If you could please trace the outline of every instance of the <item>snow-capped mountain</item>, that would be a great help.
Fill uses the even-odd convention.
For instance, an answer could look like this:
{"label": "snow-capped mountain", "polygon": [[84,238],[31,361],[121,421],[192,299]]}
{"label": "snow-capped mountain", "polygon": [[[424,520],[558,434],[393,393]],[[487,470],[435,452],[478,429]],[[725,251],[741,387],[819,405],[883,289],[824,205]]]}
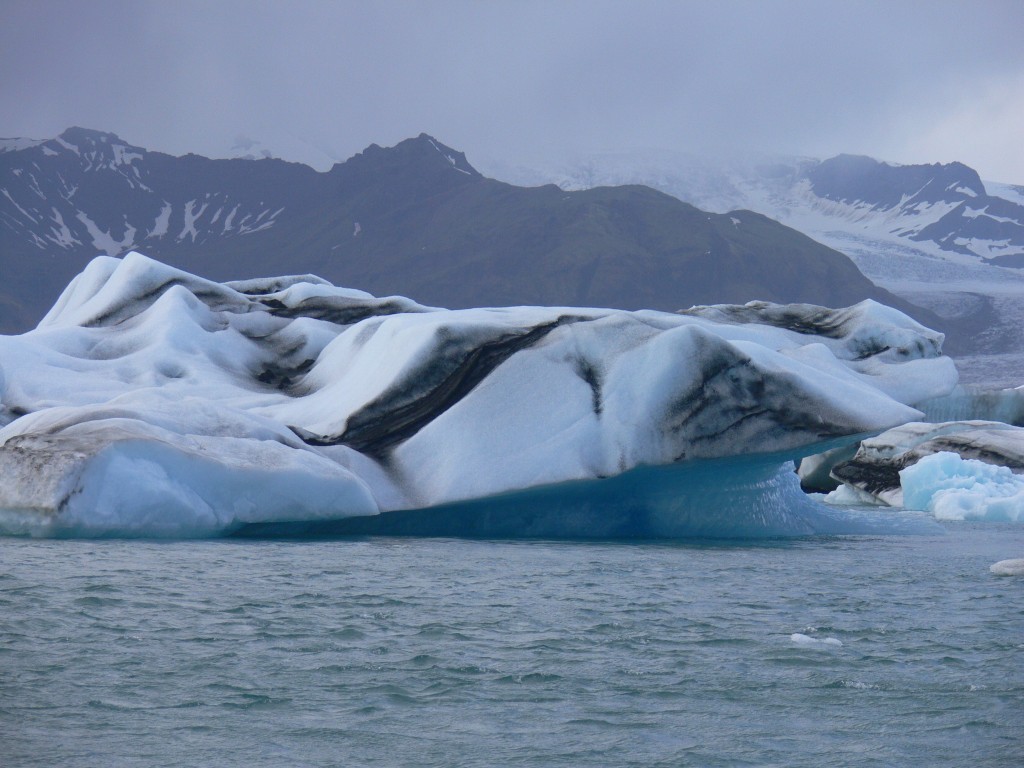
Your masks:
{"label": "snow-capped mountain", "polygon": [[[486,173],[519,184],[554,183],[565,189],[580,190],[606,185],[645,184],[709,211],[722,212],[747,209],[769,216],[851,257],[863,273],[878,284],[915,303],[966,322],[979,352],[1012,353],[1018,363],[1024,350],[1024,216],[1024,187],[982,181],[976,172],[961,163],[925,165],[895,165],[863,157],[843,155],[826,160],[796,157],[736,156],[722,159],[661,150],[647,150],[578,156],[554,164],[510,165],[494,160],[480,164]],[[1002,374],[992,371],[978,374],[999,378]]]}
{"label": "snow-capped mountain", "polygon": [[918,243],[937,246],[943,252],[977,257],[993,264],[1024,268],[1024,205],[999,196],[990,195],[977,173],[961,163],[895,166],[859,156],[841,155],[806,168],[806,182],[797,181],[805,197],[820,200],[823,207],[834,204],[831,215],[872,224],[891,235]]}
{"label": "snow-capped mountain", "polygon": [[582,156],[554,166],[515,166],[494,162],[483,166],[493,176],[521,184],[555,183],[564,189],[577,190],[606,185],[645,184],[707,210],[719,212],[748,208],[817,234],[844,229],[903,244],[956,261],[955,255],[974,257],[975,261],[1001,266],[1024,267],[1024,186],[983,182],[975,171],[962,163],[922,165],[894,165],[863,156],[841,155],[825,160],[784,157],[751,157],[722,160],[671,152],[641,151]]}
{"label": "snow-capped mountain", "polygon": [[295,188],[294,180],[316,176],[312,170],[299,164],[274,163],[263,166],[260,176],[276,183],[251,184],[251,173],[217,174],[217,189],[211,190],[210,160],[196,156],[174,157],[129,145],[113,134],[73,128],[48,141],[4,140],[0,163],[4,175],[0,219],[6,239],[25,238],[40,250],[74,252],[81,250],[112,255],[157,242],[201,242],[260,231],[272,227],[288,205],[284,186]]}
{"label": "snow-capped mountain", "polygon": [[[52,140],[0,139],[0,264],[6,283],[0,290],[0,331],[24,330],[36,322],[66,282],[97,254],[118,255],[137,249],[219,277],[254,275],[259,268],[244,263],[255,258],[247,251],[276,251],[279,259],[287,262],[296,245],[288,246],[298,230],[307,241],[311,230],[307,218],[338,196],[339,179],[302,164],[267,158],[215,160],[191,154],[177,157],[127,144],[114,134],[73,127]],[[452,167],[452,162],[437,148],[441,170]],[[281,237],[267,236],[280,231]]]}
{"label": "snow-capped mountain", "polygon": [[428,304],[447,307],[541,305],[676,310],[699,304],[761,300],[847,306],[869,298],[900,307],[931,327],[938,320],[870,283],[847,257],[765,217],[749,212],[711,214],[647,187],[633,186],[573,192],[552,185],[528,189],[485,178],[457,151],[424,134],[387,149],[375,145],[324,172],[274,159],[214,160],[194,155],[174,157],[130,145],[111,134],[76,128],[46,142],[10,141],[0,158],[0,330],[25,330],[37,322],[65,285],[95,254],[117,255],[135,249],[206,278],[228,280],[271,274],[316,274],[332,282],[381,294],[411,295]]}

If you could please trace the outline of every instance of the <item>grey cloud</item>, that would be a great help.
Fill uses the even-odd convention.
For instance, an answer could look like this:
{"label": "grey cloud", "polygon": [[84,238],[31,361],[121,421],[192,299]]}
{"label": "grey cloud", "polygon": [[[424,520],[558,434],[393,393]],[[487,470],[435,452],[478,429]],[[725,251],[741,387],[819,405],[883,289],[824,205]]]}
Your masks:
{"label": "grey cloud", "polygon": [[[1004,125],[1024,117],[1010,108],[994,112],[1004,124],[991,132],[971,116],[1000,98],[1011,99],[1024,79],[1024,50],[1019,44],[1024,8],[1019,2],[753,2],[392,2],[364,3],[300,2],[8,2],[0,35],[0,134],[49,136],[74,123],[114,131],[131,141],[165,151],[217,154],[240,132],[274,143],[290,137],[330,148],[345,157],[371,143],[390,144],[424,130],[469,153],[511,158],[646,145],[697,151],[754,149],[824,155],[850,150],[898,161],[961,159],[990,177],[1024,181],[1024,157],[1008,145],[1015,132]],[[906,157],[923,148],[943,157]]]}

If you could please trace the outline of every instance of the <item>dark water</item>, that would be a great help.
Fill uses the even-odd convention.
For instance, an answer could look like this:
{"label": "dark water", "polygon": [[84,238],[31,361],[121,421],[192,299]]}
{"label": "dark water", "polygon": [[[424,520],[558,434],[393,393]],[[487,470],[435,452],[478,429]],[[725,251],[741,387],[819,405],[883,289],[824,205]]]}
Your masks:
{"label": "dark water", "polygon": [[0,541],[0,765],[6,766],[1018,766],[1024,755],[1024,579],[991,575],[991,562],[1024,555],[1024,526],[950,524],[948,536],[856,537],[724,546],[695,545],[385,539],[295,542]]}

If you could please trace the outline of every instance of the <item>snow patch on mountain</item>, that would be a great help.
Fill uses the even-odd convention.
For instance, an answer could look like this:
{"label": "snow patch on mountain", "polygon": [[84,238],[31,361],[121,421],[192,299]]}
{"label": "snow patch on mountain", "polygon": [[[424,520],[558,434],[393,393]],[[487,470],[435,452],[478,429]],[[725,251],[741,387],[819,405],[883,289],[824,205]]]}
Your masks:
{"label": "snow patch on mountain", "polygon": [[13,198],[8,190],[2,190],[4,197],[8,199],[13,206],[17,209],[20,214],[33,223],[38,223],[38,220],[27,211],[19,205],[17,201]]}
{"label": "snow patch on mountain", "polygon": [[1024,206],[1024,185],[1017,185],[1001,183],[986,180],[984,184],[990,195],[1004,199],[1015,204]]}
{"label": "snow patch on mountain", "polygon": [[197,221],[202,215],[208,206],[205,202],[196,212],[195,208],[197,200],[190,200],[185,204],[184,215],[184,226],[176,239],[182,240],[190,236],[194,243],[198,234],[195,225]]}
{"label": "snow patch on mountain", "polygon": [[109,231],[100,229],[98,225],[84,212],[78,211],[75,216],[85,226],[88,233],[96,250],[104,253],[109,256],[116,256],[132,248],[134,243],[135,228],[126,222],[124,233],[120,239],[116,239]]}
{"label": "snow patch on mountain", "polygon": [[168,232],[170,217],[174,207],[165,201],[161,210],[156,218],[152,229],[148,232],[147,237],[154,238],[162,237]]}
{"label": "snow patch on mountain", "polygon": [[63,148],[77,155],[81,155],[81,152],[78,146],[69,142],[61,136],[54,139],[53,141]]}
{"label": "snow patch on mountain", "polygon": [[23,138],[16,137],[12,138],[0,138],[0,153],[12,151],[18,151],[41,145],[46,140],[37,140],[29,138]]}
{"label": "snow patch on mountain", "polygon": [[54,242],[65,249],[81,242],[74,237],[60,212],[57,208],[53,208],[53,219],[57,226],[52,229]]}
{"label": "snow patch on mountain", "polygon": [[459,159],[454,156],[450,152],[446,152],[439,147],[437,142],[432,139],[428,138],[429,143],[433,146],[435,150],[445,158],[452,166],[456,170],[467,175],[474,175],[472,171],[462,167],[461,168]]}

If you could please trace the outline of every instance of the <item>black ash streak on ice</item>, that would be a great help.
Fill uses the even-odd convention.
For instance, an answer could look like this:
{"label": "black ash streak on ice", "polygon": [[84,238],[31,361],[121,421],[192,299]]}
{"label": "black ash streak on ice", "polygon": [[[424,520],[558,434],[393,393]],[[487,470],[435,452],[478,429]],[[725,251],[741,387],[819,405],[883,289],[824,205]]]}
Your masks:
{"label": "black ash streak on ice", "polygon": [[514,354],[536,344],[556,328],[586,319],[581,317],[563,316],[552,322],[521,331],[501,334],[482,343],[477,339],[460,339],[445,328],[438,333],[437,351],[424,368],[412,369],[403,380],[397,381],[377,399],[349,417],[344,434],[334,440],[322,438],[312,444],[342,443],[375,458],[384,459],[389,449],[416,434],[419,430],[468,394],[500,365]]}
{"label": "black ash streak on ice", "polygon": [[[668,490],[716,514],[749,516],[736,527],[750,536],[750,520],[775,515],[807,533],[807,523],[767,504],[811,510],[784,465],[826,442],[885,428],[915,417],[906,405],[945,393],[956,381],[952,362],[939,356],[940,336],[893,310],[870,301],[844,310],[761,303],[693,308],[682,313],[529,307],[451,311],[428,308],[397,296],[379,299],[305,276],[216,284],[133,254],[121,261],[100,257],[72,284],[36,332],[1,340],[12,348],[2,400],[10,422],[0,434],[0,461],[16,482],[5,484],[0,506],[20,511],[22,526],[41,522],[43,532],[125,533],[134,512],[111,492],[123,478],[141,477],[137,502],[148,510],[135,534],[187,535],[191,519],[205,536],[250,524],[299,522],[473,503],[499,494],[539,492],[548,505],[569,504],[567,514],[586,520],[609,485],[570,492],[572,504],[543,490],[564,483],[625,476],[618,487],[640,493],[630,502],[637,535],[715,535],[707,520],[697,521]],[[31,490],[19,468],[63,450],[68,461]],[[61,383],[62,359],[73,359],[78,374],[74,391]],[[51,393],[37,403],[18,396],[29,385]],[[108,520],[96,519],[88,504],[114,505]],[[724,477],[744,490],[734,495],[712,486]],[[693,460],[726,461],[702,476]],[[576,520],[572,535],[587,535],[588,527]],[[655,483],[645,491],[633,471]],[[86,446],[80,456],[60,446]]]}

